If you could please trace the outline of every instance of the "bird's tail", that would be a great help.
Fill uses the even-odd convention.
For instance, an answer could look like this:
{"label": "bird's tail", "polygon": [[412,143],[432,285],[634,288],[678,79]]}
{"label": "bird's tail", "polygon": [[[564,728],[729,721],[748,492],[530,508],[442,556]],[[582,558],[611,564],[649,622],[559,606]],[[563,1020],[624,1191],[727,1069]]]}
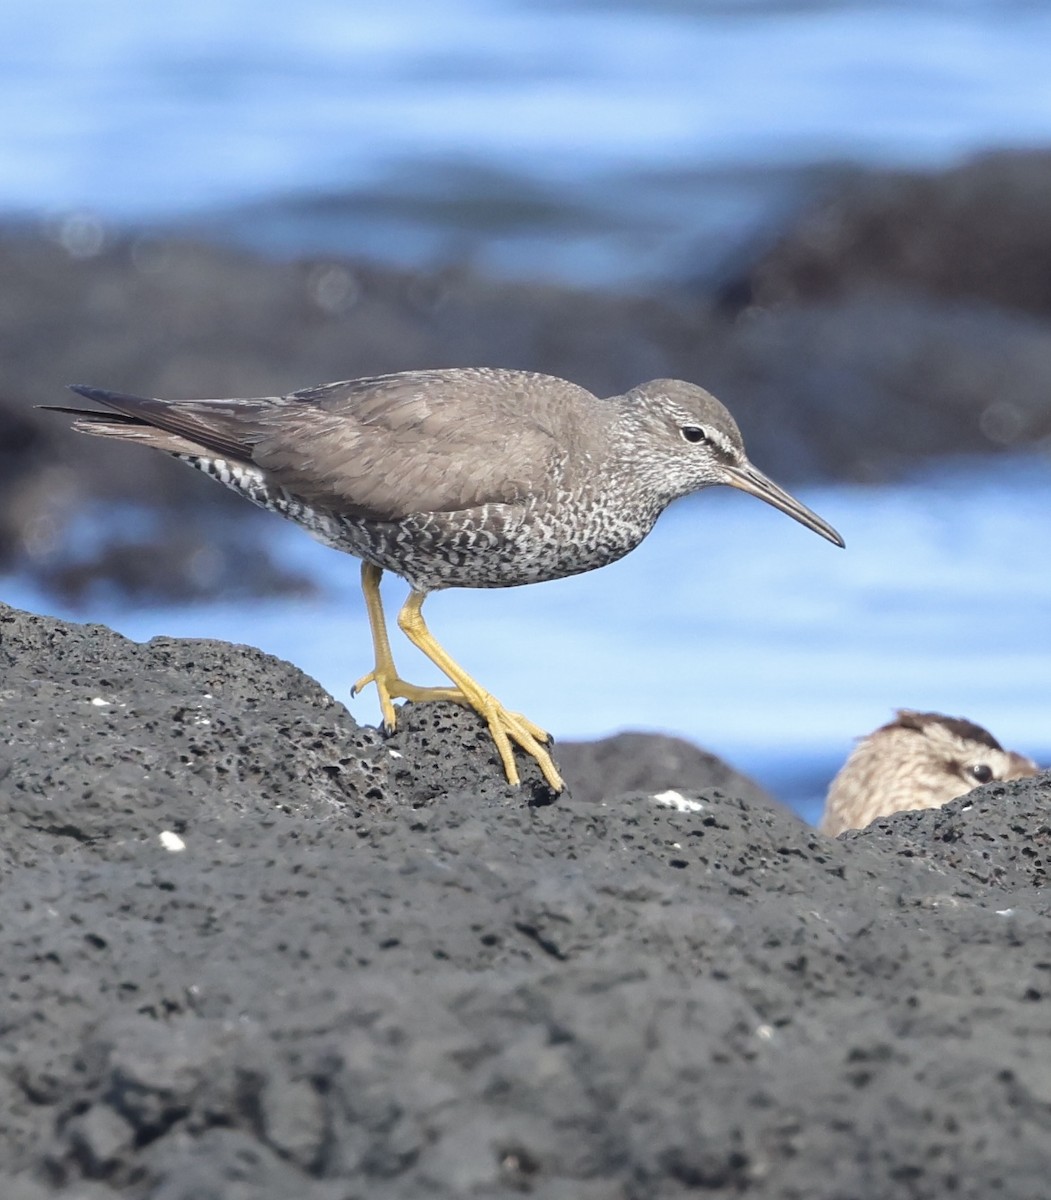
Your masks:
{"label": "bird's tail", "polygon": [[114,411],[106,412],[63,406],[39,406],[76,417],[71,427],[78,432],[141,444],[173,454],[210,457],[223,456],[238,460],[250,459],[251,447],[236,432],[217,409],[207,410],[208,402],[168,401],[109,391],[84,385],[71,385],[69,389]]}

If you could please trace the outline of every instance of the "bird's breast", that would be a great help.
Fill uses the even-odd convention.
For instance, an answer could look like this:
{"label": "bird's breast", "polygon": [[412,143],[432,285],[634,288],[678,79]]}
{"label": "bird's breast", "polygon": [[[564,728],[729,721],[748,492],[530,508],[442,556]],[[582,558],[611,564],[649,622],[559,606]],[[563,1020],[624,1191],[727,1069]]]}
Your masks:
{"label": "bird's breast", "polygon": [[602,567],[630,553],[648,533],[657,516],[626,512],[613,505],[576,504],[573,496],[547,499],[531,497],[512,504],[488,504],[457,512],[416,514],[391,523],[348,518],[343,523],[343,547],[405,578],[421,591],[450,587],[508,587],[557,579]]}

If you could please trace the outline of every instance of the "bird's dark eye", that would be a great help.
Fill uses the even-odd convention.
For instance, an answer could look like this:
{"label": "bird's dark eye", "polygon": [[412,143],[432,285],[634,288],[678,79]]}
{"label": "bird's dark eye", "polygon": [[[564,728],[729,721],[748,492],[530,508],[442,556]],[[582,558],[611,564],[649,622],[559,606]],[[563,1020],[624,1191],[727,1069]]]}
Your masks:
{"label": "bird's dark eye", "polygon": [[968,773],[979,783],[983,784],[991,780],[993,775],[992,769],[988,764],[982,763],[972,764],[968,769]]}
{"label": "bird's dark eye", "polygon": [[681,433],[684,439],[691,443],[699,443],[707,440],[707,436],[703,428],[694,426],[682,426]]}

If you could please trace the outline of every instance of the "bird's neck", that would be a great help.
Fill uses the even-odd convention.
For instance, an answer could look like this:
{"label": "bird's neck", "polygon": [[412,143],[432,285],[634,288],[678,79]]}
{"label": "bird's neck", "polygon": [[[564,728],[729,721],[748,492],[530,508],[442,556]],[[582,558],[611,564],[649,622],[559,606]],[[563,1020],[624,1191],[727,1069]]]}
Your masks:
{"label": "bird's neck", "polygon": [[666,460],[655,454],[648,454],[645,449],[651,442],[644,424],[644,418],[635,404],[625,403],[618,406],[611,418],[605,478],[615,487],[624,487],[624,481],[630,480],[630,488],[633,498],[650,516],[651,525],[672,501],[687,493],[690,489],[677,490],[668,472]]}

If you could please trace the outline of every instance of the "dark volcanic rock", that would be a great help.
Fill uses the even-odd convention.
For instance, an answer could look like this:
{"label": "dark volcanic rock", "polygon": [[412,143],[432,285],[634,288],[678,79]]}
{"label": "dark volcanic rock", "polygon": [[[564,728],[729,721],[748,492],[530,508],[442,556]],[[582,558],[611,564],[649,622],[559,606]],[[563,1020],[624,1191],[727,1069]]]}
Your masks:
{"label": "dark volcanic rock", "polygon": [[575,799],[590,803],[632,791],[698,790],[717,789],[761,805],[775,803],[757,784],[712,754],[681,738],[653,733],[625,732],[593,742],[557,742],[556,751],[562,773]]}
{"label": "dark volcanic rock", "polygon": [[163,639],[137,646],[99,627],[76,627],[3,609],[0,615],[4,917],[0,927],[5,1022],[0,1037],[0,1195],[18,1200],[130,1197],[153,1200],[253,1200],[497,1196],[634,1200],[695,1194],[789,1198],[1032,1197],[1044,1194],[1051,1109],[1051,1010],[1048,1005],[1047,779],[987,787],[941,811],[905,815],[831,842],[777,806],[705,788],[676,811],[646,793],[545,803],[528,766],[523,792],[508,790],[477,720],[450,706],[416,706],[391,741],[363,728],[297,669],[247,648]]}
{"label": "dark volcanic rock", "polygon": [[[567,288],[493,283],[466,271],[411,273],[358,262],[315,260],[287,263],[188,242],[118,236],[88,257],[69,253],[60,243],[19,229],[0,232],[0,342],[5,346],[4,387],[0,397],[0,557],[0,571],[15,565],[70,601],[90,600],[92,591],[112,582],[141,600],[229,594],[231,587],[262,592],[302,585],[273,564],[261,535],[267,519],[239,498],[166,457],[70,433],[68,417],[34,410],[33,405],[71,403],[66,385],[83,381],[151,395],[266,395],[331,380],[420,367],[491,365],[544,369],[611,394],[662,372],[669,320],[683,340],[699,341],[682,317],[654,302],[584,294]],[[94,520],[95,537],[84,537],[85,518]]]}
{"label": "dark volcanic rock", "polygon": [[764,305],[832,300],[872,283],[893,285],[947,299],[977,301],[1051,318],[1051,150],[989,153],[943,172],[857,172],[838,183],[755,261],[744,277],[726,285],[737,301]]}
{"label": "dark volcanic rock", "polygon": [[[1042,276],[1046,215],[1040,172],[1033,169],[997,210],[993,185],[959,234],[950,233],[954,205],[947,199],[919,224],[925,268],[912,270],[913,250],[885,255],[862,237],[867,218],[849,214],[875,206],[904,245],[924,204],[891,202],[898,176],[865,178],[837,224],[816,213],[741,273],[728,303],[712,280],[692,294],[671,285],[652,298],[605,295],[538,283],[493,282],[468,269],[412,272],[335,258],[285,262],[185,241],[108,234],[85,250],[23,228],[0,230],[0,343],[6,348],[0,407],[0,570],[19,569],[68,602],[89,604],[101,590],[115,587],[140,602],[302,589],[307,583],[272,560],[266,541],[266,515],[167,457],[70,433],[68,419],[32,406],[69,403],[68,382],[167,396],[268,394],[336,379],[421,367],[495,365],[545,371],[611,395],[655,376],[681,377],[703,383],[730,404],[756,463],[787,484],[812,476],[865,481],[892,477],[930,457],[1040,447],[1051,437],[1051,327],[1033,289]],[[1017,241],[998,276],[1004,285],[981,291],[982,266],[959,266],[960,245],[981,246],[980,236]],[[1031,259],[1026,286],[1011,292],[1012,262]],[[952,195],[953,175],[922,185]],[[1011,210],[1025,199],[1026,220],[1012,225]]]}
{"label": "dark volcanic rock", "polygon": [[1047,449],[1051,428],[1051,150],[990,153],[943,172],[853,171],[821,190],[797,219],[755,248],[752,259],[719,287],[722,311],[739,319],[739,367],[752,375],[755,391],[776,390],[792,411],[802,404],[823,433],[803,450],[811,469],[865,480],[887,478],[916,460],[952,453],[981,454],[994,447]]}

